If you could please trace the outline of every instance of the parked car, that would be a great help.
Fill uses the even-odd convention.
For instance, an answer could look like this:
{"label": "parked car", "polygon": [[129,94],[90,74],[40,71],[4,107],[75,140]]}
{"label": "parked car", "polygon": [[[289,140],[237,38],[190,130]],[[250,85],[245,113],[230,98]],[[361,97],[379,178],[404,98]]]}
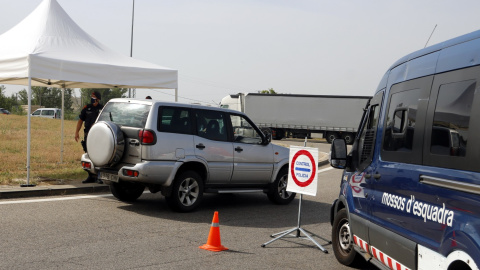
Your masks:
{"label": "parked car", "polygon": [[476,136],[480,130],[480,93],[477,86],[480,81],[480,63],[475,60],[480,51],[480,30],[409,54],[399,60],[388,69],[378,86],[374,96],[366,107],[351,152],[347,154],[346,142],[341,139],[334,140],[331,149],[331,166],[344,169],[340,182],[340,194],[331,207],[332,248],[338,261],[346,265],[351,265],[364,258],[381,269],[416,269],[472,270],[480,267],[480,148]]}
{"label": "parked car", "polygon": [[55,108],[39,108],[31,114],[31,116],[38,117],[50,118],[55,119],[60,119],[61,117],[61,109]]}
{"label": "parked car", "polygon": [[0,114],[10,114],[10,113],[7,109],[1,108],[0,109]]}
{"label": "parked car", "polygon": [[176,211],[185,212],[194,210],[202,201],[203,193],[265,192],[270,200],[278,204],[288,204],[294,199],[295,193],[287,192],[289,149],[270,143],[270,137],[265,136],[247,116],[239,111],[185,104],[163,102],[151,100],[113,99],[107,103],[95,123],[90,130],[87,139],[87,152],[81,158],[83,169],[89,171],[109,185],[113,195],[121,201],[133,201],[140,197],[146,186],[152,193],[160,191],[164,195],[169,206]]}

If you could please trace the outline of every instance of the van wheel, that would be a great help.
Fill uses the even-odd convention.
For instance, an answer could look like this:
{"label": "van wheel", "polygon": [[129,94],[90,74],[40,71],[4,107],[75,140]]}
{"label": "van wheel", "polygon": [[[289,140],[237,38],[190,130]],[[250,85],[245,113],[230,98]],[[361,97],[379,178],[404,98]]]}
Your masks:
{"label": "van wheel", "polygon": [[337,133],[333,132],[328,132],[327,131],[326,136],[327,143],[331,144],[332,143],[334,139],[338,138],[338,137]]}
{"label": "van wheel", "polygon": [[203,197],[203,182],[200,176],[196,172],[192,171],[186,171],[178,175],[174,181],[172,187],[172,191],[170,195],[166,197],[167,204],[174,210],[178,212],[188,212],[192,211],[197,208],[201,201]]}
{"label": "van wheel", "polygon": [[341,209],[335,216],[334,222],[332,228],[332,245],[335,256],[338,261],[343,264],[347,266],[352,266],[357,264],[361,262],[361,258],[353,248],[353,236],[351,232],[349,224],[348,215],[346,209]]}
{"label": "van wheel", "polygon": [[140,197],[143,193],[145,186],[139,183],[133,182],[119,181],[118,183],[112,182],[110,185],[110,190],[113,195],[119,200],[129,202],[134,201]]}
{"label": "van wheel", "polygon": [[284,205],[288,204],[295,198],[296,194],[297,193],[291,192],[287,192],[286,187],[287,189],[288,177],[288,172],[287,168],[282,168],[284,169],[281,169],[276,179],[271,185],[267,194],[269,200],[276,204]]}

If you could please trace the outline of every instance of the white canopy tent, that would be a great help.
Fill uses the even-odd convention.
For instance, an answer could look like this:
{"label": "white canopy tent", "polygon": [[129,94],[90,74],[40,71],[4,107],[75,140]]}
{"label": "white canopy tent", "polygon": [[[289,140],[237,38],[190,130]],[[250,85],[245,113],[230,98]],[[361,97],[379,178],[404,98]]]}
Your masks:
{"label": "white canopy tent", "polygon": [[[44,0],[33,12],[17,25],[0,36],[0,84],[9,84],[28,85],[28,119],[27,150],[27,184],[30,178],[31,86],[36,86],[70,88],[111,88],[116,87],[135,88],[174,89],[177,96],[178,82],[178,71],[119,54],[113,51],[93,38],[78,26],[55,0]],[[62,153],[63,151],[63,121],[62,123]],[[62,100],[62,112],[64,111]]]}

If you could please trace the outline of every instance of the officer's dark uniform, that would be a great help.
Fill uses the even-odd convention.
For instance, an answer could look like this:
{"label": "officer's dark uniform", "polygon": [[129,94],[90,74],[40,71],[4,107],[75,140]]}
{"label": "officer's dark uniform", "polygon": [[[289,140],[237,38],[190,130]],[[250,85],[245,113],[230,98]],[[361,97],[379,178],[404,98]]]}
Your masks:
{"label": "officer's dark uniform", "polygon": [[[103,108],[103,105],[99,103],[95,107],[93,104],[89,104],[84,107],[81,112],[79,116],[79,117],[83,122],[84,120],[84,139],[81,143],[83,148],[86,153],[87,151],[86,144],[88,132],[95,122],[100,112]],[[85,180],[81,182],[84,183],[90,183],[92,182],[103,183],[102,181],[96,178],[97,177],[89,172],[88,171],[89,177]],[[95,96],[99,96],[98,92]]]}
{"label": "officer's dark uniform", "polygon": [[84,120],[84,141],[82,141],[82,145],[84,149],[85,153],[86,151],[86,143],[88,132],[95,122],[100,112],[103,108],[103,104],[97,104],[99,105],[95,106],[92,104],[87,104],[82,110],[79,116],[79,117],[83,122]]}

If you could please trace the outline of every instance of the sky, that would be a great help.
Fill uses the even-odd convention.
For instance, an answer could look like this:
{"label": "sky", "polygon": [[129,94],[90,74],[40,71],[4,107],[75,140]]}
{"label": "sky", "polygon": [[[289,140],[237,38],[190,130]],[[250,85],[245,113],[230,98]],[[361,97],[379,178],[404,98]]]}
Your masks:
{"label": "sky", "polygon": [[[178,70],[179,78],[179,101],[185,103],[198,103],[214,106],[219,104],[222,98],[230,94],[255,92],[272,88],[278,93],[324,95],[349,95],[372,96],[382,76],[394,62],[408,53],[424,48],[427,42],[431,45],[480,29],[480,0],[345,0],[335,1],[313,0],[101,0],[56,0],[82,29],[111,49],[128,56],[131,50],[132,8],[134,3],[133,57]],[[0,5],[1,14],[0,34],[4,33],[17,24],[38,6],[42,0],[1,0]],[[175,101],[174,90],[138,89],[136,93],[139,99],[149,95],[158,100]],[[5,85],[7,96],[26,87]]]}

